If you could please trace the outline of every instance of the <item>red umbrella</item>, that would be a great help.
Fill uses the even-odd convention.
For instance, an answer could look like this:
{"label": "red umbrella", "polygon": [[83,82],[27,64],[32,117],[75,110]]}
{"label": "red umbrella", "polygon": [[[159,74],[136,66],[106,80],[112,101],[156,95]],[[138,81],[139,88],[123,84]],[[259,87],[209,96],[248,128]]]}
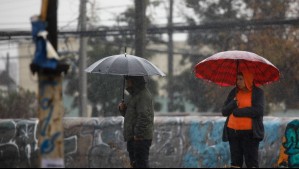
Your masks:
{"label": "red umbrella", "polygon": [[274,82],[278,80],[280,75],[279,70],[271,62],[264,58],[254,53],[245,51],[226,51],[224,52],[217,53],[205,59],[197,64],[194,69],[195,75],[198,78],[204,79],[215,83],[221,86],[232,86],[236,85],[236,80],[237,72],[246,70],[254,74],[254,82],[256,86],[267,84]]}

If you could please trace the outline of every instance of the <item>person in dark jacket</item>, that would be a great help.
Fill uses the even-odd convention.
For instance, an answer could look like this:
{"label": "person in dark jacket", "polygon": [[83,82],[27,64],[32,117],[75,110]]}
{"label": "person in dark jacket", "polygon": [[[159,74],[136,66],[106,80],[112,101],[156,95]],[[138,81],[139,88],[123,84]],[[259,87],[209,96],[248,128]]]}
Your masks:
{"label": "person in dark jacket", "polygon": [[254,78],[253,74],[249,72],[244,71],[238,73],[236,83],[237,87],[232,90],[229,94],[223,106],[222,111],[223,116],[227,117],[224,128],[223,133],[223,141],[229,141],[231,157],[231,167],[236,167],[238,168],[243,166],[243,158],[245,159],[245,163],[248,168],[259,168],[258,155],[258,150],[260,141],[262,141],[264,137],[263,112],[264,112],[264,95],[263,90],[255,86],[254,85]]}
{"label": "person in dark jacket", "polygon": [[124,138],[127,143],[127,150],[129,154],[131,166],[134,168],[149,168],[149,152],[152,141],[154,129],[154,117],[153,100],[151,95],[146,86],[146,82],[143,76],[126,76],[126,90],[130,93],[130,97],[126,105],[123,101],[119,105],[119,109],[121,114],[124,118]]}

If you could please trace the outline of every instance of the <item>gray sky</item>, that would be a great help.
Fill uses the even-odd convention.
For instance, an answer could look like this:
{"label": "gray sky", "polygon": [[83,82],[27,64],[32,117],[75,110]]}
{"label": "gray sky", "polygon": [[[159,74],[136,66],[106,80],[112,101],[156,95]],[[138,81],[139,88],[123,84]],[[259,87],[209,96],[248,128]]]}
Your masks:
{"label": "gray sky", "polygon": [[[31,26],[30,19],[31,16],[40,14],[42,0],[0,0],[0,31],[28,30],[31,30]],[[113,0],[113,4],[111,0],[90,0],[87,6],[88,16],[92,15],[91,9],[96,12],[94,14],[97,18],[100,25],[110,26],[114,24],[114,18],[118,15],[126,10],[130,6],[134,5],[134,0]],[[58,24],[59,30],[65,30],[76,29],[77,25],[77,19],[79,15],[79,6],[80,0],[58,0],[59,4],[58,9]],[[167,24],[167,18],[168,0],[161,0],[162,4],[158,7],[150,6],[147,9],[147,13],[151,13],[151,18],[155,24]],[[1,59],[1,58],[5,57],[7,53],[9,53],[14,56],[18,56],[15,50],[16,46],[12,43],[14,42],[0,41],[0,70],[4,70],[5,60]],[[182,9],[179,7],[178,3],[183,3],[179,0],[176,0],[174,8],[174,23],[182,23],[183,21]],[[174,34],[174,40],[185,40],[186,36],[185,34]],[[167,38],[166,34],[163,38]],[[193,13],[189,11],[190,15]]]}
{"label": "gray sky", "polygon": [[[39,15],[40,13],[42,0],[0,0],[0,31],[30,30],[31,28],[30,17],[34,15]],[[113,4],[108,0],[89,0],[88,9],[89,12],[91,7],[95,2],[94,8],[95,6],[96,15],[100,16],[99,18],[102,24],[111,25],[114,17],[118,14],[126,10],[129,5],[133,5],[133,0],[113,0]],[[76,29],[77,25],[77,19],[79,15],[79,8],[80,0],[58,0],[59,3],[58,8],[58,26],[60,30]],[[19,55],[16,50],[17,46],[13,42],[9,41],[0,41],[0,70],[3,70],[5,67],[5,58],[8,53],[14,57]],[[15,62],[12,58],[11,63]]]}
{"label": "gray sky", "polygon": [[[22,29],[31,30],[30,17],[34,15],[40,14],[41,4],[41,0],[0,0],[0,30],[18,30]],[[98,19],[97,21],[99,25],[106,26],[113,25],[115,17],[126,10],[129,7],[134,5],[134,0],[113,0],[113,4],[111,0],[89,0],[87,7],[88,15],[89,17],[93,15]],[[59,4],[58,9],[58,26],[60,30],[64,30],[75,29],[77,26],[77,19],[79,15],[79,8],[80,0],[58,0]],[[169,0],[161,0],[162,3],[158,6],[151,5],[147,8],[147,12],[150,16],[152,21],[157,24],[166,24],[167,22]],[[192,15],[192,11],[185,8],[183,10],[183,5],[179,4],[184,2],[180,0],[175,0],[174,9],[174,23],[180,23],[184,22],[184,15],[188,14]]]}
{"label": "gray sky", "polygon": [[[41,0],[0,0],[1,5],[0,8],[0,30],[3,30],[7,29],[11,30],[22,29],[30,30],[31,28],[30,21],[30,17],[37,14],[40,14],[41,4]],[[113,0],[113,4],[108,0],[90,0],[88,6],[89,10],[91,8],[91,4],[95,3],[96,15],[100,16],[103,24],[110,24],[106,21],[112,20],[114,16],[124,11],[129,5],[133,5],[133,0]],[[63,27],[67,29],[73,27],[74,29],[77,25],[77,19],[79,15],[79,6],[80,0],[59,0],[58,13],[58,24],[59,28]]]}

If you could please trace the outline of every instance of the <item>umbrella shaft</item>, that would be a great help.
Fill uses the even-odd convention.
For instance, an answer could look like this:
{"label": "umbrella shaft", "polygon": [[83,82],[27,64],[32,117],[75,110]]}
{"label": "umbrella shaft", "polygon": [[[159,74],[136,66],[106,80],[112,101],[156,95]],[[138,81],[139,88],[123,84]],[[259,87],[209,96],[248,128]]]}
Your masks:
{"label": "umbrella shaft", "polygon": [[123,84],[122,97],[122,101],[124,101],[124,97],[125,87],[125,75],[123,78]]}

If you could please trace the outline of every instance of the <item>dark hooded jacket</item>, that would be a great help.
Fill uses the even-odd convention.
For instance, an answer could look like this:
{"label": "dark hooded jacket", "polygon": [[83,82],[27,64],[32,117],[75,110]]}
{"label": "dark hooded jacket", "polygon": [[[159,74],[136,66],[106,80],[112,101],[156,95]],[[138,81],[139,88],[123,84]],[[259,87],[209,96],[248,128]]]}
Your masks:
{"label": "dark hooded jacket", "polygon": [[243,74],[246,85],[246,87],[250,90],[252,90],[252,107],[238,108],[236,100],[234,100],[239,89],[237,87],[232,90],[229,94],[222,108],[222,115],[226,117],[227,117],[224,127],[223,134],[223,141],[228,141],[227,126],[229,118],[229,117],[232,113],[237,117],[247,117],[252,118],[252,122],[253,138],[262,141],[264,137],[264,127],[263,123],[264,105],[264,95],[263,90],[253,85],[249,85],[248,83],[248,79],[246,79],[246,74]]}
{"label": "dark hooded jacket", "polygon": [[154,126],[154,112],[152,96],[151,95],[147,88],[146,89],[145,81],[139,78],[136,78],[132,79],[134,82],[134,88],[128,90],[130,94],[130,97],[128,102],[126,111],[121,113],[124,117],[124,137],[125,141],[129,141],[133,139],[134,137],[135,136],[146,140],[150,140],[153,138]]}

